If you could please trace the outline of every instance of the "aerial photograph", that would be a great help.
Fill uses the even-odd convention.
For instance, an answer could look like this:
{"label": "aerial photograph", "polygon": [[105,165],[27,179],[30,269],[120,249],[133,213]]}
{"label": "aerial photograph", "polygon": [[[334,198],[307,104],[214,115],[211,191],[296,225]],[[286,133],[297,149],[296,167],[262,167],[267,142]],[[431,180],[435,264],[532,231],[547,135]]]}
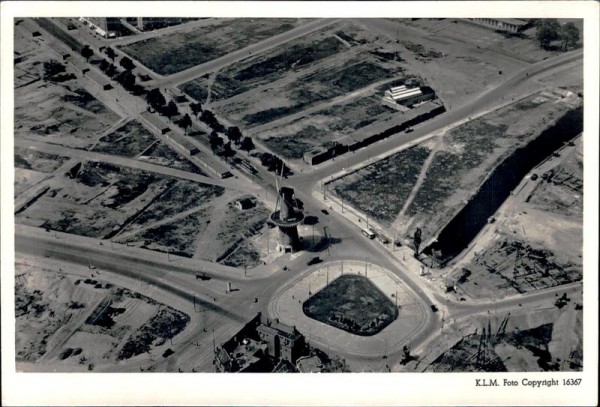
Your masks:
{"label": "aerial photograph", "polygon": [[584,19],[562,18],[204,18],[186,17],[14,17],[14,361],[17,372],[99,373],[159,373],[572,372],[584,371],[583,263]]}

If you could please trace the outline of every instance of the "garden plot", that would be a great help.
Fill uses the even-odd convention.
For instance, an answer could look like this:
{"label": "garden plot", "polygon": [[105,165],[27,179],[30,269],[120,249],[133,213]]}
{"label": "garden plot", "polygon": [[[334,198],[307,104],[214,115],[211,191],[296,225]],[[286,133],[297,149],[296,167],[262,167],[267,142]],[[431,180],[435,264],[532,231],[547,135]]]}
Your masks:
{"label": "garden plot", "polygon": [[176,254],[187,257],[195,257],[211,261],[222,261],[226,264],[242,265],[241,260],[250,260],[257,264],[261,256],[251,240],[263,226],[269,213],[264,206],[253,198],[256,204],[253,208],[242,211],[235,206],[235,202],[241,197],[237,194],[219,187],[202,185],[187,181],[179,181],[169,185],[155,201],[135,217],[123,232],[117,236],[116,241],[151,250]]}
{"label": "garden plot", "polygon": [[149,148],[142,152],[138,158],[139,160],[161,165],[168,167],[190,172],[201,175],[207,175],[186,158],[178,152],[174,150],[165,143],[161,141],[159,141],[149,146]]}
{"label": "garden plot", "polygon": [[102,137],[95,143],[91,150],[93,151],[116,155],[128,157],[133,157],[139,155],[150,147],[156,140],[153,134],[148,131],[138,121],[130,121],[113,132]]}
{"label": "garden plot", "polygon": [[127,220],[135,215],[146,206],[167,186],[168,178],[151,173],[102,163],[84,162],[76,165],[63,177],[56,177],[50,189],[41,196],[38,200],[17,216],[17,222],[49,229],[86,236],[102,238],[109,236],[127,223]]}
{"label": "garden plot", "polygon": [[300,21],[296,19],[215,19],[213,24],[197,27],[191,27],[187,30],[144,40],[120,47],[125,52],[138,60],[147,67],[162,75],[169,75],[215,59],[232,52],[294,28]]}
{"label": "garden plot", "polygon": [[52,363],[59,369],[82,370],[94,370],[95,367],[120,360],[126,360],[134,356],[163,346],[168,339],[174,337],[186,327],[190,319],[188,315],[140,294],[94,278],[79,278],[17,263],[18,276],[15,283],[16,341],[17,361]]}
{"label": "garden plot", "polygon": [[97,135],[111,126],[119,117],[73,81],[68,71],[63,74],[63,78],[54,77],[55,81],[35,80],[44,76],[44,63],[58,58],[42,40],[34,38],[22,26],[17,26],[15,33],[15,71],[18,78],[15,82],[15,137],[60,144],[73,148],[89,148],[93,143]]}
{"label": "garden plot", "polygon": [[384,224],[389,225],[393,222],[404,205],[416,182],[423,164],[432,151],[425,145],[420,145],[400,152],[371,165],[362,168],[350,174],[340,178],[328,184],[337,196],[357,209]]}
{"label": "garden plot", "polygon": [[93,145],[98,134],[107,129],[120,118],[86,91],[70,81],[59,84],[44,82],[36,82],[15,90],[15,137],[29,139],[63,145],[72,148],[87,149]]}
{"label": "garden plot", "polygon": [[242,124],[246,127],[252,127],[264,124],[303,110],[320,102],[326,102],[337,97],[361,90],[365,93],[367,87],[376,83],[394,78],[403,71],[398,61],[382,61],[368,52],[350,53],[339,55],[334,63],[301,75],[291,82],[285,84],[277,83],[267,86],[259,93],[248,98],[238,98],[225,105],[219,106],[218,111],[233,121]]}

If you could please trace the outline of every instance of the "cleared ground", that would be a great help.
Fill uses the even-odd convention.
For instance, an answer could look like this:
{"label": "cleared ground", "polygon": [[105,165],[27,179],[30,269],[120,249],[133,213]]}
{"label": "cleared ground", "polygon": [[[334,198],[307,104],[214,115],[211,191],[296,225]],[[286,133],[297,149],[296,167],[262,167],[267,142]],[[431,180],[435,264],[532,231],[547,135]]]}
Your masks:
{"label": "cleared ground", "polygon": [[167,75],[172,74],[220,57],[228,53],[245,47],[274,35],[280,34],[293,28],[299,23],[297,19],[240,19],[232,20],[215,19],[213,24],[200,27],[195,27],[190,31],[173,33],[164,36],[147,39],[121,47],[123,51],[129,54],[147,67],[160,74]]}
{"label": "cleared ground", "polygon": [[329,30],[325,30],[291,42],[283,46],[254,58],[245,59],[217,73],[211,84],[208,76],[196,79],[180,86],[188,94],[201,102],[205,102],[210,87],[212,101],[223,100],[281,78],[290,71],[295,72],[345,49],[344,44],[330,34]]}
{"label": "cleared ground", "polygon": [[183,331],[190,320],[188,315],[143,295],[104,281],[100,278],[80,278],[37,267],[16,263],[17,274],[15,286],[16,346],[17,361],[38,362],[55,365],[58,369],[83,370],[94,370],[96,366],[121,361],[151,350],[168,348],[166,341]]}
{"label": "cleared ground", "polygon": [[476,371],[499,372],[581,371],[583,367],[583,342],[581,297],[573,298],[557,295],[555,304],[543,309],[535,309],[526,314],[504,314],[475,317],[466,324],[462,323],[462,329],[457,329],[451,325],[447,330],[446,346],[449,342],[451,347],[441,352],[432,350],[433,361],[426,366],[425,372],[472,372]]}
{"label": "cleared ground", "polygon": [[404,205],[417,180],[423,164],[432,151],[425,146],[416,146],[402,151],[376,163],[362,168],[357,171],[338,179],[327,185],[337,196],[369,216],[387,225],[391,225]]}
{"label": "cleared ground", "polygon": [[476,254],[465,263],[460,265],[460,270],[453,274],[460,290],[475,298],[485,298],[533,291],[581,280],[583,276],[582,251],[583,243],[582,203],[583,199],[582,179],[583,161],[581,139],[575,146],[566,148],[561,157],[555,158],[545,165],[551,167],[535,181],[531,180],[531,193],[526,185],[523,192],[515,196],[502,212],[491,230],[483,235],[474,249]]}
{"label": "cleared ground", "polygon": [[137,121],[130,121],[112,132],[101,137],[90,150],[93,151],[122,156],[130,157],[134,157],[146,151],[156,140],[155,136],[147,130]]}
{"label": "cleared ground", "polygon": [[200,186],[194,182],[177,181],[169,184],[159,196],[132,220],[115,239],[115,241],[152,250],[171,253],[241,267],[246,265],[250,268],[258,264],[266,254],[261,253],[252,242],[254,236],[262,233],[269,211],[254,198],[256,205],[252,208],[242,211],[236,207],[235,202],[243,197],[219,187]]}

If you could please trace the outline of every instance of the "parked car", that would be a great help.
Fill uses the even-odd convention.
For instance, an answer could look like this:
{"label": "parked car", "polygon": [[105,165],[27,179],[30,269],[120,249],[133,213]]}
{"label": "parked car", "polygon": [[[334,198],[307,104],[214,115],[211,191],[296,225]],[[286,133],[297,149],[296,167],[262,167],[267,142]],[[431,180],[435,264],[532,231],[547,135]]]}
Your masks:
{"label": "parked car", "polygon": [[323,261],[320,257],[316,256],[318,257],[314,257],[307,262],[308,267],[309,266],[320,263]]}

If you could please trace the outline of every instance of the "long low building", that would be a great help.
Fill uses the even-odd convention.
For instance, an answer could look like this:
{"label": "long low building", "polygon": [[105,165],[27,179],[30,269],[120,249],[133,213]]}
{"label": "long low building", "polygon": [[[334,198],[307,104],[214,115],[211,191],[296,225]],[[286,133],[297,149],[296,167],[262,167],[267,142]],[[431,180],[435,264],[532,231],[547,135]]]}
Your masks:
{"label": "long low building", "polygon": [[500,18],[469,18],[468,21],[472,22],[472,23],[490,28],[501,31],[516,33],[520,32],[528,28],[529,24],[526,20],[518,19],[512,19],[508,18],[504,19]]}
{"label": "long low building", "polygon": [[316,147],[305,153],[303,158],[305,162],[312,165],[316,165],[323,162],[350,151],[354,151],[386,138],[432,118],[446,111],[445,107],[441,101],[437,99],[423,103],[412,109],[405,111],[402,116],[403,120],[397,125],[387,128],[382,131],[382,122],[376,122],[367,126],[358,131],[339,140],[337,144],[330,148]]}

